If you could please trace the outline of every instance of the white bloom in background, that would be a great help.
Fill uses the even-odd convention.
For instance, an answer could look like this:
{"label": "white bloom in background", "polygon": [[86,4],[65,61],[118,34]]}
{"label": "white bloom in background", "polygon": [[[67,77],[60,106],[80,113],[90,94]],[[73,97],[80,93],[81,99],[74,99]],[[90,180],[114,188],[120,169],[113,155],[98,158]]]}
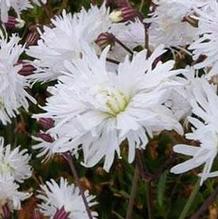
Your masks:
{"label": "white bloom in background", "polygon": [[13,177],[10,177],[12,176],[6,174],[2,175],[0,173],[0,212],[2,207],[6,204],[11,211],[15,210],[19,210],[21,207],[21,201],[22,201],[28,198],[31,195],[28,193],[18,191],[19,187],[19,185],[15,183]]}
{"label": "white bloom in background", "polygon": [[208,1],[198,0],[153,0],[155,5],[156,3],[155,10],[151,15],[152,17],[144,20],[147,23],[151,23],[148,33],[149,33],[149,42],[155,49],[159,44],[163,44],[167,47],[176,47],[185,46],[191,43],[194,39],[196,35],[197,28],[194,27],[184,20],[186,16],[192,15],[193,11],[193,8],[197,7],[201,7],[208,3],[206,2]]}
{"label": "white bloom in background", "polygon": [[196,83],[193,87],[193,92],[195,99],[191,101],[192,109],[194,116],[188,118],[189,122],[193,125],[192,133],[185,134],[187,139],[195,140],[200,142],[200,147],[194,146],[181,144],[174,146],[174,151],[186,155],[193,157],[189,160],[177,165],[170,170],[176,174],[183,173],[190,170],[195,168],[204,164],[203,172],[200,174],[201,178],[201,184],[209,177],[218,176],[217,172],[211,172],[213,162],[217,155],[218,149],[218,123],[217,125],[218,117],[218,96],[216,95],[216,91],[213,86],[208,83],[205,79],[196,79]]}
{"label": "white bloom in background", "polygon": [[[143,23],[137,19],[133,22],[117,23],[111,25],[109,32],[111,33],[128,48],[133,51],[134,47],[141,46],[143,49],[145,45],[145,28]],[[110,57],[116,60],[123,61],[126,56],[128,53],[125,49],[116,42],[115,41],[115,45],[112,46],[109,53],[109,57]]]}
{"label": "white bloom in background", "polygon": [[120,158],[120,144],[126,139],[129,144],[129,163],[134,160],[136,148],[145,149],[149,139],[163,130],[175,130],[182,135],[183,130],[173,112],[163,105],[165,98],[165,93],[170,87],[181,86],[180,77],[175,76],[184,70],[172,70],[174,65],[174,61],[158,62],[155,68],[153,68],[154,61],[165,52],[163,46],[159,46],[147,60],[146,58],[146,49],[136,54],[130,62],[127,56],[125,61],[118,66],[118,70],[113,72],[107,71],[106,64],[106,59],[109,48],[105,49],[99,58],[89,47],[85,48],[82,58],[77,60],[73,60],[71,64],[66,62],[66,67],[68,71],[65,76],[59,77],[59,83],[48,91],[53,95],[47,99],[47,104],[43,109],[47,112],[34,116],[37,118],[41,117],[52,118],[55,122],[55,127],[47,131],[55,139],[54,144],[46,142],[43,147],[42,142],[34,147],[41,148],[41,155],[44,151],[52,150],[52,152],[64,152],[70,150],[77,151],[80,144],[82,146],[84,157],[84,165],[88,167],[94,166],[104,157],[104,169],[109,171],[116,154]]}
{"label": "white bloom in background", "polygon": [[75,15],[68,14],[64,10],[61,16],[57,16],[51,20],[51,27],[47,26],[44,26],[44,32],[40,32],[40,39],[37,46],[32,46],[27,50],[27,54],[35,59],[33,63],[37,69],[35,73],[30,77],[37,81],[45,81],[54,80],[60,75],[64,69],[64,61],[79,58],[81,55],[82,48],[80,46],[87,42],[90,46],[94,46],[95,41],[100,33],[107,31],[109,26],[111,22],[109,18],[109,12],[104,4],[99,8],[93,5],[87,12],[84,8],[78,13],[73,14]]}
{"label": "white bloom in background", "polygon": [[192,50],[193,50],[193,57],[196,61],[200,56],[200,55],[204,55],[205,56],[204,60],[198,63],[194,66],[196,69],[207,68],[209,73],[207,77],[210,78],[214,75],[218,75],[218,20],[218,13],[217,15],[218,8],[218,4],[216,0],[212,0],[210,6],[207,10],[195,10],[199,17],[198,20],[199,20],[198,27],[198,34],[200,37],[188,48]]}
{"label": "white bloom in background", "polygon": [[20,18],[20,14],[22,11],[32,7],[29,1],[30,0],[0,0],[0,11],[1,19],[3,22],[7,22],[8,20],[8,11],[12,8],[16,13],[18,17],[19,18]]}
{"label": "white bloom in background", "polygon": [[[91,7],[87,12],[84,8],[78,13],[73,14],[75,15],[68,14],[64,10],[61,16],[57,16],[51,20],[51,26],[45,26],[43,31],[39,30],[40,38],[37,45],[31,46],[27,50],[27,54],[35,59],[32,64],[37,68],[34,74],[29,77],[34,81],[39,81],[44,82],[57,79],[58,76],[62,75],[65,69],[64,64],[65,60],[72,61],[70,60],[80,58],[83,47],[82,45],[86,44],[95,49],[97,54],[100,54],[102,47],[97,44],[96,41],[100,34],[108,32],[112,34],[127,47],[131,50],[138,46],[144,47],[145,32],[144,25],[138,20],[130,22],[118,23],[112,23],[112,22],[109,16],[109,8],[108,10],[104,3],[100,8],[91,5]],[[108,56],[118,61],[123,61],[128,52],[115,41],[115,45],[112,45]]]}
{"label": "white bloom in background", "polygon": [[9,40],[0,35],[0,79],[1,83],[0,92],[0,120],[4,125],[8,123],[12,117],[15,117],[18,112],[18,108],[23,107],[26,111],[29,105],[28,100],[35,101],[25,90],[26,87],[28,87],[28,83],[26,77],[17,73],[22,69],[22,64],[17,64],[20,56],[23,53],[24,49],[19,43],[20,38],[15,35],[12,35]]}
{"label": "white bloom in background", "polygon": [[177,119],[179,121],[183,119],[186,119],[191,113],[191,107],[189,101],[187,98],[188,91],[182,88],[186,88],[188,85],[181,87],[181,90],[177,90],[179,89],[179,85],[174,88],[168,90],[168,92],[166,92],[164,98],[163,96],[163,100],[165,99],[164,105],[170,109],[173,113]]}
{"label": "white bloom in background", "polygon": [[119,24],[114,24],[111,28],[111,32],[115,34],[118,39],[126,45],[133,49],[134,47],[139,46],[139,45],[144,47],[145,41],[145,28],[143,23],[137,19],[133,22],[128,22]]}
{"label": "white bloom in background", "polygon": [[28,164],[30,160],[30,156],[27,154],[27,150],[20,150],[20,147],[17,147],[13,149],[12,150],[10,145],[4,146],[4,138],[2,137],[0,137],[0,174],[8,174],[12,176],[17,182],[23,182],[23,180],[29,178],[32,174],[31,170],[31,166]]}
{"label": "white bloom in background", "polygon": [[[65,212],[69,214],[68,218],[71,219],[87,219],[89,218],[82,198],[80,192],[79,188],[74,186],[73,184],[69,184],[66,179],[62,178],[61,177],[59,185],[52,178],[49,182],[48,180],[45,185],[41,185],[41,189],[40,193],[37,197],[43,202],[38,206],[40,210],[44,215],[50,217],[48,218],[53,218],[56,212],[64,207]],[[90,208],[98,203],[94,201],[95,197],[96,196],[90,195],[87,190],[84,192],[89,206]],[[96,219],[98,215],[97,212],[93,211],[92,212],[93,219]]]}

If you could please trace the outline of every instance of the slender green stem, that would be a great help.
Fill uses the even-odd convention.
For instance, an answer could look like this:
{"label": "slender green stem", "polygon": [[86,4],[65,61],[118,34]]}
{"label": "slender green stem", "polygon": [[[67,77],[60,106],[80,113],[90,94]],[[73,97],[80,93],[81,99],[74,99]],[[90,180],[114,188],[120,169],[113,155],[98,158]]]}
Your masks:
{"label": "slender green stem", "polygon": [[134,204],[135,199],[137,191],[137,187],[139,178],[139,170],[137,166],[136,164],[135,169],[133,180],[131,191],[130,197],[129,200],[127,212],[126,217],[126,219],[131,219],[132,217],[132,215]]}
{"label": "slender green stem", "polygon": [[140,7],[139,8],[140,13],[141,12],[145,3],[145,0],[141,0]]}
{"label": "slender green stem", "polygon": [[153,204],[152,203],[152,190],[151,185],[152,181],[148,181],[147,184],[147,190],[146,194],[147,204],[148,218],[148,219],[152,219],[153,218],[152,213]]}
{"label": "slender green stem", "polygon": [[76,183],[80,191],[80,193],[84,203],[88,216],[89,219],[93,219],[90,208],[89,207],[88,202],[85,195],[84,191],[80,184],[79,175],[78,177],[77,171],[75,167],[70,153],[67,152],[63,154],[63,156],[68,163],[69,166],[74,177],[75,177]]}
{"label": "slender green stem", "polygon": [[191,194],[189,197],[189,198],[182,212],[179,217],[179,219],[185,219],[187,215],[189,210],[190,210],[192,204],[199,190],[200,186],[200,180],[199,178],[195,185]]}

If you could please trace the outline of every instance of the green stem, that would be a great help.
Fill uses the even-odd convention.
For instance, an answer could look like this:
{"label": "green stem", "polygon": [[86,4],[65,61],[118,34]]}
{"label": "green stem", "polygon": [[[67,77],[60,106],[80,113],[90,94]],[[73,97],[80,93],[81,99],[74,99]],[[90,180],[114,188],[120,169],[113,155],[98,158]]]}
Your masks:
{"label": "green stem", "polygon": [[139,6],[139,11],[142,12],[143,7],[145,3],[145,0],[141,0],[140,7]]}
{"label": "green stem", "polygon": [[83,189],[81,185],[80,186],[80,181],[77,171],[73,162],[71,154],[68,152],[64,153],[63,152],[63,156],[68,163],[68,164],[75,179],[77,185],[80,191],[81,196],[83,200],[87,213],[89,219],[93,219],[91,211],[89,207],[88,201],[86,197]]}
{"label": "green stem", "polygon": [[146,195],[147,203],[148,219],[152,219],[153,217],[152,208],[153,210],[152,195],[152,189],[151,185],[152,187],[151,183],[153,182],[149,181],[147,183],[147,190]]}
{"label": "green stem", "polygon": [[189,197],[189,198],[181,214],[180,215],[179,219],[185,219],[186,215],[187,217],[188,211],[189,211],[194,200],[199,190],[200,186],[200,178],[196,183],[190,196]]}
{"label": "green stem", "polygon": [[135,169],[133,180],[131,191],[130,197],[129,200],[127,212],[126,219],[129,219],[134,218],[132,216],[134,204],[135,199],[137,191],[137,186],[139,178],[139,171],[137,166],[136,164]]}

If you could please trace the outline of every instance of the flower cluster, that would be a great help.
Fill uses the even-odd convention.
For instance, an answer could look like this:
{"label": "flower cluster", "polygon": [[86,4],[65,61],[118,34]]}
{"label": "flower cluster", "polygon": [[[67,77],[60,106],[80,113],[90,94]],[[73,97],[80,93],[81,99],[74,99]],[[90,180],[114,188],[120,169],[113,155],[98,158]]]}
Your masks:
{"label": "flower cluster", "polygon": [[[37,120],[39,125],[32,132],[23,123],[20,129],[34,142],[27,151],[20,146],[13,148],[14,142],[5,141],[11,143],[5,146],[3,137],[0,137],[0,214],[4,219],[11,211],[21,209],[21,202],[30,196],[29,192],[20,192],[20,184],[31,177],[32,169],[29,163],[32,157],[26,152],[33,150],[37,158],[48,160],[57,155],[70,155],[84,167],[103,166],[104,171],[111,172],[116,160],[127,156],[128,163],[133,163],[139,150],[143,153],[149,143],[162,132],[173,133],[183,138],[183,142],[176,142],[171,151],[192,157],[188,160],[170,166],[170,173],[180,174],[199,167],[203,165],[203,169],[199,168],[200,186],[206,179],[218,176],[215,163],[218,152],[218,96],[217,92],[218,80],[218,2],[214,0],[153,0],[149,6],[147,15],[143,14],[143,7],[135,8],[127,1],[118,1],[116,10],[108,7],[109,1],[105,1],[100,6],[91,4],[89,9],[82,8],[74,14],[65,9],[65,1],[61,5],[61,10],[50,14],[48,10],[50,5],[49,1],[27,0],[0,0],[0,82],[0,127],[4,130],[9,131],[8,125],[15,124],[23,122],[22,111],[27,113],[31,121]],[[80,183],[70,184],[61,176],[59,184],[53,179],[40,186],[39,193],[36,197],[41,201],[37,206],[44,216],[51,218],[94,219],[98,218],[98,213],[89,209],[97,203],[87,190],[83,193]],[[41,6],[47,14],[44,24],[32,23],[26,23],[20,19],[22,11],[37,11]],[[37,86],[46,90],[42,99],[35,90]],[[18,27],[22,30],[14,33]],[[79,181],[77,175],[74,180]]]}
{"label": "flower cluster", "polygon": [[[2,217],[5,218],[5,212],[9,211],[9,212],[15,209],[21,209],[21,202],[30,196],[30,194],[26,192],[22,192],[18,191],[19,187],[19,183],[21,183],[27,178],[31,177],[31,168],[29,164],[30,157],[27,153],[26,149],[20,150],[20,147],[17,147],[11,150],[11,145],[4,146],[4,138],[0,136],[0,212]],[[5,207],[7,210],[3,210]]]}
{"label": "flower cluster", "polygon": [[[42,200],[42,202],[39,206],[40,211],[46,216],[50,217],[51,218],[55,218],[55,215],[61,214],[63,216],[60,218],[66,218],[63,215],[67,215],[67,218],[72,219],[81,219],[79,218],[89,219],[80,193],[79,188],[69,184],[66,179],[62,178],[60,180],[60,184],[57,184],[52,178],[51,181],[47,181],[45,185],[41,185],[41,190],[39,191],[38,198]],[[89,195],[89,191],[85,191],[84,194],[88,202],[88,206],[91,207],[97,204],[94,200],[96,196]],[[92,219],[96,219],[98,215],[97,212],[92,211]]]}
{"label": "flower cluster", "polygon": [[10,37],[5,37],[2,32],[0,35],[0,78],[1,82],[0,95],[0,120],[5,126],[9,122],[11,122],[11,118],[15,117],[19,113],[18,108],[22,107],[27,110],[29,105],[29,101],[35,102],[34,98],[25,90],[29,85],[27,78],[21,74],[23,66],[23,64],[18,62],[21,55],[24,51],[24,47],[19,44],[20,38],[14,34]]}
{"label": "flower cluster", "polygon": [[[208,76],[200,78],[195,73],[195,69],[206,67],[205,71],[216,71],[216,56],[206,51],[215,48],[209,45],[216,39],[215,30],[215,13],[217,5],[216,1],[155,1],[149,18],[142,20],[140,16],[130,21],[122,20],[122,10],[110,13],[104,4],[99,8],[93,6],[87,11],[83,9],[73,16],[64,11],[62,15],[52,20],[52,27],[44,27],[44,32],[40,32],[41,36],[37,45],[31,47],[26,51],[30,56],[35,58],[34,63],[37,70],[30,78],[33,82],[38,81],[45,82],[56,79],[57,83],[48,90],[51,95],[47,100],[46,106],[42,107],[45,112],[33,116],[38,119],[43,117],[52,119],[54,123],[45,133],[41,133],[41,137],[34,138],[41,143],[34,145],[34,149],[40,150],[39,156],[46,156],[46,160],[56,153],[63,153],[69,151],[76,156],[81,150],[83,154],[83,160],[82,164],[86,167],[92,167],[104,159],[104,170],[109,171],[115,158],[121,158],[121,146],[127,140],[129,149],[128,159],[130,163],[134,161],[136,149],[145,149],[150,139],[164,130],[174,130],[183,136],[183,128],[180,121],[185,119],[197,129],[191,134],[186,134],[187,138],[199,141],[201,146],[205,145],[206,138],[193,123],[193,116],[202,117],[195,113],[197,98],[195,91],[203,92],[203,87],[198,85],[199,81],[210,89],[211,85],[206,80]],[[197,63],[194,68],[174,69],[175,62],[171,60],[163,62],[161,58],[165,52],[164,47],[184,51],[190,55],[190,51],[186,50],[187,45],[194,52],[194,60],[201,55],[207,56],[202,63]],[[176,145],[174,151],[194,156],[193,160],[175,167],[171,171],[175,173],[182,173],[205,162],[207,163],[202,175],[202,183],[208,176],[216,153],[209,152],[207,159],[195,163],[195,157],[193,153],[186,152],[186,146]],[[150,47],[135,53],[134,48],[146,45],[145,32],[147,32]],[[110,60],[120,60],[115,64],[110,63]],[[217,144],[213,140],[208,148]],[[99,22],[92,22],[96,17]],[[200,153],[196,152],[197,160]],[[211,12],[211,18],[206,13]],[[89,30],[84,36],[84,30]],[[205,132],[209,135],[211,129]],[[198,137],[193,133],[200,133]],[[102,50],[102,45],[106,48]],[[211,25],[211,33],[209,29]]]}

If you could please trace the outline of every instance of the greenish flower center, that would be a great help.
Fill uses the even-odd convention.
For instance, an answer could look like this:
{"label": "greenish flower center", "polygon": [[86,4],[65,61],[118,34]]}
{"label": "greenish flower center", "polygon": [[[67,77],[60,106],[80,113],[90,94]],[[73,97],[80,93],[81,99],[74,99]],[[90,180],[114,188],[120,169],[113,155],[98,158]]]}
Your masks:
{"label": "greenish flower center", "polygon": [[131,98],[127,96],[122,92],[118,90],[110,92],[107,92],[106,96],[107,100],[106,103],[107,109],[107,113],[112,116],[115,117],[120,113],[125,111],[129,103],[130,99]]}
{"label": "greenish flower center", "polygon": [[1,174],[8,173],[12,173],[14,170],[10,165],[9,163],[3,162],[0,164],[0,172]]}

